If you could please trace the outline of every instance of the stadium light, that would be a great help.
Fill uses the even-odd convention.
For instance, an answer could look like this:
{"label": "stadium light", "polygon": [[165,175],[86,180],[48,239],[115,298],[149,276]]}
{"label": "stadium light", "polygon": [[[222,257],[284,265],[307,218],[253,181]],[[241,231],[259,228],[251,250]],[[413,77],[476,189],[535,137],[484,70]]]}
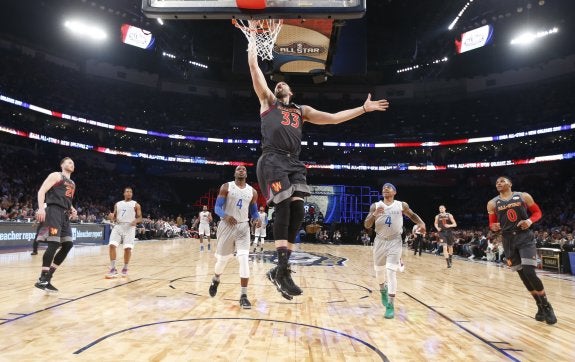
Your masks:
{"label": "stadium light", "polygon": [[105,31],[100,27],[93,25],[91,25],[79,20],[68,20],[64,22],[64,26],[74,35],[79,36],[83,39],[89,39],[97,41],[102,41],[106,39],[107,35]]}
{"label": "stadium light", "polygon": [[463,15],[467,9],[471,4],[473,1],[474,0],[469,0],[465,5],[459,12],[458,14],[450,24],[448,27],[448,30],[452,30]]}
{"label": "stadium light", "polygon": [[536,33],[531,32],[527,32],[522,34],[515,38],[510,41],[510,45],[527,45],[531,44],[536,40],[547,36],[553,34],[558,33],[559,29],[556,27],[545,31],[540,31]]}
{"label": "stadium light", "polygon": [[164,25],[164,23],[162,19],[161,18],[157,18],[157,22],[161,25]]}

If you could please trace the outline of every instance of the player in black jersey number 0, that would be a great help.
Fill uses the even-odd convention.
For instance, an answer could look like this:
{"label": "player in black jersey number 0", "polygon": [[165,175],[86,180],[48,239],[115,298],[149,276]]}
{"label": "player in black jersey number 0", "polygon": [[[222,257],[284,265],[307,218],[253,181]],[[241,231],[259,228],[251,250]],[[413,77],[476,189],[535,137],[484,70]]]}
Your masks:
{"label": "player in black jersey number 0", "polygon": [[303,198],[310,195],[309,189],[306,183],[306,167],[299,159],[301,144],[303,123],[307,122],[319,125],[336,124],[342,123],[371,111],[385,111],[389,105],[387,100],[372,101],[369,94],[363,105],[335,113],[326,113],[307,106],[290,103],[293,94],[289,85],[284,82],[277,83],[273,91],[268,87],[265,77],[258,65],[255,40],[251,39],[248,46],[248,61],[254,89],[260,101],[260,110],[262,139],[261,143],[263,152],[257,163],[257,177],[262,192],[266,198],[269,206],[275,206],[273,230],[278,257],[278,265],[266,274],[286,299],[303,292],[292,280],[288,263],[295,239],[304,217],[304,209]]}
{"label": "player in black jersey number 0", "polygon": [[545,321],[549,324],[555,324],[557,320],[553,309],[547,299],[542,281],[536,274],[535,269],[537,265],[535,239],[530,229],[531,225],[542,217],[542,212],[530,194],[523,192],[515,192],[511,191],[512,183],[509,177],[499,177],[496,182],[496,187],[499,195],[489,201],[487,205],[490,229],[495,232],[501,231],[505,256],[508,264],[512,270],[517,271],[522,281],[535,300],[538,307],[535,317],[536,321]]}

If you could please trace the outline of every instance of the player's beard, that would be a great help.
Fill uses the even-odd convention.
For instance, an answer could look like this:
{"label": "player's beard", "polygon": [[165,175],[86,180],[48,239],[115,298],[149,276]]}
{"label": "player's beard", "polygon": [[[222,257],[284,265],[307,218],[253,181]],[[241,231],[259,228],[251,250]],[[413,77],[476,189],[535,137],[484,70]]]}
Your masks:
{"label": "player's beard", "polygon": [[287,97],[289,102],[289,92],[285,89],[280,89],[282,90],[278,90],[275,94],[275,97],[278,99],[282,100]]}

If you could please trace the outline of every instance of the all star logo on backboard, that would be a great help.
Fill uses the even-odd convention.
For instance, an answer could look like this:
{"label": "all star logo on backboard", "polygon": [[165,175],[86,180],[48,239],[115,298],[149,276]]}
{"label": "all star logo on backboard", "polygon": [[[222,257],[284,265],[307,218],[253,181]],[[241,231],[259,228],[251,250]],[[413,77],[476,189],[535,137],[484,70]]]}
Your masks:
{"label": "all star logo on backboard", "polygon": [[[347,259],[329,254],[324,253],[294,251],[293,251],[289,260],[290,264],[294,265],[311,266],[343,266]],[[264,261],[270,263],[277,263],[277,254],[272,251],[265,251],[263,255]]]}

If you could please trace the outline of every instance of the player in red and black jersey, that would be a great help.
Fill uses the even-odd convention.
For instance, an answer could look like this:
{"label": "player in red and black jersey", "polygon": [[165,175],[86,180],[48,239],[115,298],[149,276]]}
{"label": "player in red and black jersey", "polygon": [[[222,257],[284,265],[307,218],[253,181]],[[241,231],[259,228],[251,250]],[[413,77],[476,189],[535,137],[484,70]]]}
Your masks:
{"label": "player in red and black jersey", "polygon": [[496,188],[500,194],[489,201],[487,205],[490,229],[495,232],[501,232],[505,256],[508,264],[512,270],[517,271],[522,281],[537,303],[538,310],[534,318],[538,321],[545,321],[549,324],[555,324],[557,320],[552,307],[547,298],[542,281],[536,274],[535,269],[537,265],[535,238],[530,229],[531,225],[542,217],[542,212],[530,194],[523,192],[513,192],[511,179],[507,177],[499,177],[496,182]]}
{"label": "player in red and black jersey", "polygon": [[73,245],[72,234],[70,223],[70,219],[77,219],[77,212],[72,205],[72,202],[75,191],[75,183],[70,179],[71,175],[74,171],[74,163],[71,158],[67,157],[60,162],[61,172],[54,172],[49,175],[43,183],[38,192],[38,202],[39,208],[36,215],[36,219],[40,224],[38,231],[37,240],[41,242],[47,242],[48,246],[43,256],[42,271],[39,279],[35,285],[38,288],[51,292],[55,292],[59,291],[51,284],[51,279],[55,271],[64,260],[71,249]]}
{"label": "player in red and black jersey", "polygon": [[309,189],[306,183],[306,167],[299,159],[302,135],[302,127],[305,122],[322,125],[343,123],[367,112],[387,110],[389,103],[385,100],[372,101],[369,94],[363,105],[335,113],[328,113],[317,110],[309,106],[301,106],[291,102],[293,94],[289,85],[284,82],[277,83],[273,91],[268,87],[265,77],[258,65],[255,41],[250,41],[248,48],[248,61],[254,89],[260,101],[262,144],[263,152],[257,164],[257,175],[259,184],[269,206],[275,206],[273,230],[278,257],[278,266],[268,272],[268,278],[275,284],[285,297],[302,294],[301,289],[292,282],[288,262],[296,236],[304,217],[303,197],[310,195]]}
{"label": "player in red and black jersey", "polygon": [[436,215],[434,223],[435,228],[437,229],[439,238],[441,243],[443,243],[443,252],[446,259],[447,267],[451,269],[452,265],[453,245],[455,240],[452,229],[458,226],[452,214],[447,212],[445,205],[439,205],[439,214]]}

